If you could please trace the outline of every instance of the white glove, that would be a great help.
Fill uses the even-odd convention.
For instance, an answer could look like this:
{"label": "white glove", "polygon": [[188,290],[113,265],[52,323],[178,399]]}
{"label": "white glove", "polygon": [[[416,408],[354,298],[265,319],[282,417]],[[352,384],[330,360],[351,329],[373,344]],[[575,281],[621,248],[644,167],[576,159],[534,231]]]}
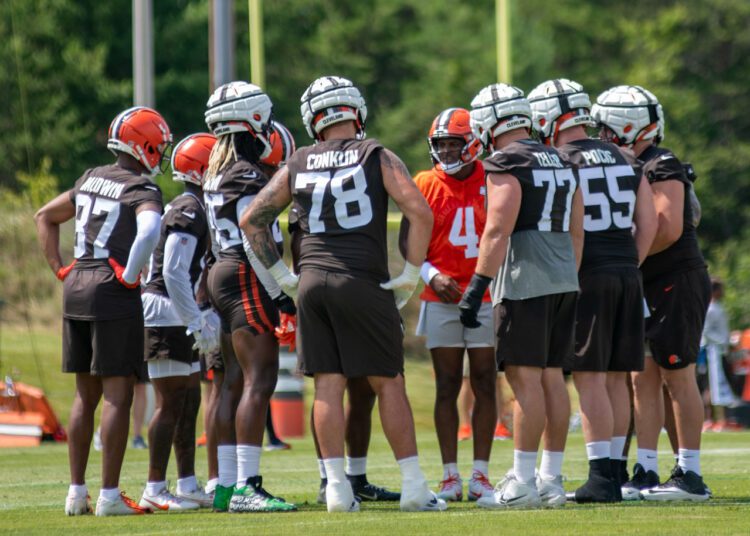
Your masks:
{"label": "white glove", "polygon": [[220,320],[217,314],[212,309],[208,309],[201,312],[201,325],[200,329],[193,331],[192,334],[195,339],[195,343],[193,349],[198,350],[200,354],[207,355],[219,349],[220,341]]}
{"label": "white glove", "polygon": [[416,289],[420,276],[420,267],[411,264],[407,261],[401,275],[386,282],[380,284],[380,287],[387,290],[393,290],[396,301],[397,309],[403,308]]}
{"label": "white glove", "polygon": [[280,260],[268,269],[268,271],[273,277],[281,288],[284,293],[294,300],[296,300],[298,283],[299,279],[297,275],[291,272],[288,267],[284,264],[283,260]]}

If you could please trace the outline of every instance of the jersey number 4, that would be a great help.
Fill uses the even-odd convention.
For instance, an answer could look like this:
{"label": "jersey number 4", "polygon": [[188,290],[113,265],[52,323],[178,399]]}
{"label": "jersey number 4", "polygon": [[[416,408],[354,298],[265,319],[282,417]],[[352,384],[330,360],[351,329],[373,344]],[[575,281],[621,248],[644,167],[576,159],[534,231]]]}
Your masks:
{"label": "jersey number 4", "polygon": [[456,211],[449,235],[449,240],[451,244],[457,247],[464,247],[464,254],[467,259],[478,257],[479,247],[479,237],[476,232],[475,225],[474,208],[470,206],[468,207],[459,207]]}
{"label": "jersey number 4", "polygon": [[[327,231],[329,227],[335,223],[342,229],[352,229],[367,225],[372,219],[373,215],[371,201],[366,192],[367,182],[364,171],[360,164],[353,167],[338,170],[334,172],[326,171],[297,173],[295,180],[295,190],[305,190],[312,186],[311,205],[308,216],[309,233],[322,233]],[[330,217],[332,203],[333,218]],[[350,211],[350,207],[355,209]]]}
{"label": "jersey number 4", "polygon": [[93,243],[93,257],[97,259],[109,258],[109,251],[106,247],[119,216],[120,202],[98,197],[94,198],[84,194],[76,194],[76,211],[74,257],[79,259],[86,254],[86,243],[87,229],[90,223],[92,213],[95,217],[94,221],[100,221],[102,215],[107,214]]}

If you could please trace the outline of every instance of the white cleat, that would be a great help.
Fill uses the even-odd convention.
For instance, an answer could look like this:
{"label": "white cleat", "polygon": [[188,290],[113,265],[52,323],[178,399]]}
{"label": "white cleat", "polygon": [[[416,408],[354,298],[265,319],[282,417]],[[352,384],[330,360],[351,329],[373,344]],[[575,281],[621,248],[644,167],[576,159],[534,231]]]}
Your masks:
{"label": "white cleat", "polygon": [[494,488],[490,482],[487,475],[478,471],[474,471],[468,485],[468,501],[475,501],[483,497],[492,497],[494,493]]}
{"label": "white cleat", "polygon": [[463,482],[458,474],[452,474],[440,482],[439,486],[439,490],[436,494],[438,498],[448,502],[458,502],[462,500],[463,496]]}
{"label": "white cleat", "polygon": [[151,510],[142,508],[134,501],[128,497],[123,492],[114,500],[109,500],[99,495],[96,506],[96,516],[109,516],[132,515],[141,515],[151,513]]}
{"label": "white cleat", "polygon": [[541,500],[534,479],[524,482],[516,479],[515,475],[511,470],[505,477],[496,487],[493,497],[485,497],[478,500],[477,505],[484,508],[497,509],[536,508],[541,507]]}
{"label": "white cleat", "polygon": [[156,495],[150,495],[144,491],[139,504],[141,508],[153,511],[180,512],[195,510],[200,509],[200,504],[197,502],[178,497],[174,495],[165,488]]}
{"label": "white cleat", "polygon": [[175,493],[175,497],[197,503],[202,508],[212,508],[214,496],[213,492],[209,493],[204,491],[201,487],[198,487],[192,491],[180,493],[180,492]]}
{"label": "white cleat", "polygon": [[536,485],[541,501],[542,506],[555,508],[563,506],[567,503],[566,494],[562,484],[562,475],[550,478],[537,474],[536,479]]}
{"label": "white cleat", "polygon": [[343,513],[350,513],[359,512],[360,508],[359,501],[355,498],[350,481],[346,479],[342,482],[333,482],[329,480],[326,486],[326,499],[327,511],[330,513],[342,512]]}
{"label": "white cleat", "polygon": [[447,505],[446,501],[440,498],[428,488],[425,481],[422,486],[413,487],[410,489],[402,488],[400,503],[400,507],[401,511],[411,512],[430,511],[443,511],[447,510]]}
{"label": "white cleat", "polygon": [[66,515],[71,516],[76,516],[94,513],[90,503],[90,497],[87,495],[83,497],[67,495],[66,499],[65,510]]}

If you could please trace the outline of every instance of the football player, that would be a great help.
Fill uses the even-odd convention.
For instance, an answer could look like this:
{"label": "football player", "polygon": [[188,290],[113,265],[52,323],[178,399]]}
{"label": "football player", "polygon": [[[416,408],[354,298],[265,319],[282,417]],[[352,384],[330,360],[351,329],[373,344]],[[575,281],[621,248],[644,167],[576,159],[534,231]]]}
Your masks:
{"label": "football player", "polygon": [[[161,224],[160,239],[151,259],[148,276],[142,298],[146,331],[146,359],[149,375],[156,394],[156,407],[149,425],[149,471],[148,480],[139,506],[156,511],[183,511],[212,506],[213,498],[199,488],[195,475],[195,430],[200,401],[200,365],[197,352],[193,352],[194,344],[203,355],[215,351],[219,345],[219,319],[211,309],[201,312],[196,302],[194,290],[198,285],[208,240],[208,228],[202,193],[203,179],[216,138],[212,134],[202,133],[189,136],[176,145],[172,155],[172,179],[184,184],[184,192],[167,205]],[[175,451],[178,478],[175,495],[167,489],[166,470],[173,443]]]}
{"label": "football player", "polygon": [[[702,479],[699,455],[703,410],[695,376],[695,367],[703,325],[711,294],[708,273],[698,244],[690,193],[692,185],[680,160],[670,150],[659,147],[664,135],[664,119],[662,107],[652,93],[639,86],[618,86],[601,93],[592,109],[592,115],[601,126],[600,137],[630,149],[643,164],[643,172],[652,187],[658,222],[656,236],[641,267],[645,296],[650,315],[646,320],[645,335],[649,350],[643,371],[633,373],[635,424],[638,446],[637,462],[631,481],[622,487],[623,499],[672,500],[703,501],[711,496]],[[657,458],[657,442],[663,422],[662,384],[666,385],[672,400],[678,439],[678,463],[667,482],[659,486]]]}
{"label": "football player", "polygon": [[[577,268],[581,260],[583,205],[573,168],[555,150],[529,138],[532,123],[529,103],[520,89],[504,84],[493,84],[482,89],[472,102],[471,117],[472,130],[491,154],[484,162],[487,179],[487,220],[480,244],[476,270],[459,304],[462,323],[468,327],[479,328],[478,314],[487,288],[494,277],[493,299],[497,340],[497,360],[514,392],[514,465],[492,497],[479,498],[477,505],[489,508],[539,507],[543,504],[535,480],[537,451],[547,421],[545,450],[561,453],[566,439],[570,405],[561,367],[564,359],[573,352],[576,302],[578,289]],[[565,496],[558,494],[543,501],[550,507],[565,504]]]}
{"label": "football player", "polygon": [[[212,151],[203,189],[210,229],[217,259],[209,274],[208,287],[211,301],[222,320],[222,330],[232,337],[223,352],[225,373],[217,404],[217,424],[219,480],[214,497],[214,509],[234,512],[281,511],[295,510],[296,506],[272,495],[263,488],[259,470],[262,442],[269,402],[276,384],[278,372],[278,343],[273,331],[279,322],[279,311],[290,314],[296,313],[293,301],[283,293],[249,248],[239,225],[241,215],[268,180],[259,165],[260,160],[271,153],[271,100],[258,86],[237,80],[217,88],[208,100],[205,121],[218,140]],[[280,235],[277,222],[273,231]]]}
{"label": "football player", "polygon": [[[359,510],[359,504],[345,475],[344,457],[345,420],[343,398],[348,378],[367,378],[377,396],[384,429],[402,472],[401,510],[445,510],[446,504],[430,492],[418,461],[413,419],[404,385],[402,333],[398,309],[404,305],[416,288],[432,225],[432,213],[399,158],[374,140],[364,141],[367,107],[358,89],[348,80],[333,75],[316,79],[302,95],[301,113],[305,127],[317,144],[299,149],[257,197],[241,221],[253,249],[286,292],[299,295],[299,346],[305,373],[315,378],[314,424],[328,478],[326,494],[328,512]],[[292,274],[280,258],[267,226],[293,200],[302,233],[300,241],[300,281]],[[386,244],[387,205],[390,196],[412,223],[406,267],[401,275],[389,280]]]}
{"label": "football player", "polygon": [[[628,373],[643,370],[643,297],[639,265],[647,256],[657,225],[651,189],[646,179],[630,165],[635,157],[623,154],[614,144],[587,137],[586,127],[592,126],[590,98],[581,85],[565,78],[542,82],[528,96],[532,111],[534,128],[543,142],[558,149],[563,159],[576,167],[585,207],[583,256],[579,274],[580,294],[577,307],[576,338],[575,352],[566,357],[564,368],[571,371],[579,397],[589,470],[588,480],[574,492],[575,502],[616,502],[620,500],[621,475],[625,470],[622,453],[630,420],[630,398],[627,383]],[[541,471],[538,487],[544,487],[547,476]]]}
{"label": "football player", "polygon": [[[87,170],[69,191],[62,193],[39,210],[35,216],[39,240],[48,263],[63,285],[63,372],[76,373],[76,395],[72,407],[69,428],[69,453],[71,481],[65,507],[67,515],[79,515],[92,512],[84,479],[93,433],[94,413],[102,396],[104,400],[101,422],[102,458],[102,487],[96,506],[96,514],[101,516],[140,514],[148,512],[118,490],[119,477],[127,441],[134,381],[143,371],[144,324],[140,293],[140,273],[158,242],[162,203],[161,190],[151,180],[167,159],[172,140],[168,125],[159,113],[147,107],[134,107],[119,113],[110,126],[107,146],[116,156],[115,163]],[[75,218],[74,261],[64,266],[59,250],[60,224]]]}
{"label": "football player", "polygon": [[[478,158],[482,150],[481,144],[471,131],[469,112],[461,108],[450,108],[443,111],[435,118],[429,131],[428,144],[434,167],[415,176],[414,181],[432,209],[434,225],[426,259],[420,272],[426,285],[420,297],[422,301],[417,334],[426,336],[426,344],[431,354],[435,372],[436,392],[434,418],[443,464],[443,476],[437,496],[447,501],[460,501],[463,496],[463,482],[457,469],[458,397],[463,378],[464,353],[468,350],[471,385],[475,399],[472,419],[474,458],[472,473],[468,486],[468,500],[475,500],[484,496],[492,496],[494,489],[488,478],[488,466],[496,420],[495,386],[497,374],[494,356],[494,330],[490,294],[485,292],[478,317],[482,327],[476,329],[466,328],[459,320],[458,302],[474,271],[479,249],[479,238],[483,231],[486,217],[484,168]],[[405,218],[401,224],[402,251],[406,250],[405,238],[410,225]]]}

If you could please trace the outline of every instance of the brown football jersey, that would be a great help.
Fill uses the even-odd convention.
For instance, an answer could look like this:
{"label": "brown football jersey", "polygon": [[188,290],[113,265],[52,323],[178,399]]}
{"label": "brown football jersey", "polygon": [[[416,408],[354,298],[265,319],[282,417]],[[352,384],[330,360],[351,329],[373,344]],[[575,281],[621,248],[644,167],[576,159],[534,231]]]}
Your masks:
{"label": "brown football jersey", "polygon": [[160,238],[152,256],[149,277],[145,291],[167,296],[167,291],[163,276],[163,266],[165,245],[169,234],[175,232],[188,234],[194,236],[197,242],[190,266],[190,278],[192,287],[197,283],[202,271],[202,261],[206,252],[208,233],[208,228],[205,211],[200,201],[193,194],[185,193],[176,198],[165,207],[165,212],[161,224]]}
{"label": "brown football jersey", "polygon": [[63,315],[67,318],[85,320],[110,320],[141,314],[140,289],[128,289],[116,280],[107,259],[112,258],[125,267],[137,232],[136,209],[143,203],[156,203],[161,211],[162,197],[160,189],[148,177],[131,172],[115,165],[108,165],[87,170],[68,193],[76,211],[74,256],[77,260],[75,268],[64,281]]}
{"label": "brown football jersey", "polygon": [[299,263],[300,270],[310,267],[334,272],[355,274],[381,281],[388,280],[387,259],[387,238],[386,233],[388,196],[384,186],[380,165],[380,154],[382,147],[376,140],[361,140],[349,139],[327,141],[299,149],[287,163],[293,200],[293,208],[296,212],[299,228],[302,233]]}

